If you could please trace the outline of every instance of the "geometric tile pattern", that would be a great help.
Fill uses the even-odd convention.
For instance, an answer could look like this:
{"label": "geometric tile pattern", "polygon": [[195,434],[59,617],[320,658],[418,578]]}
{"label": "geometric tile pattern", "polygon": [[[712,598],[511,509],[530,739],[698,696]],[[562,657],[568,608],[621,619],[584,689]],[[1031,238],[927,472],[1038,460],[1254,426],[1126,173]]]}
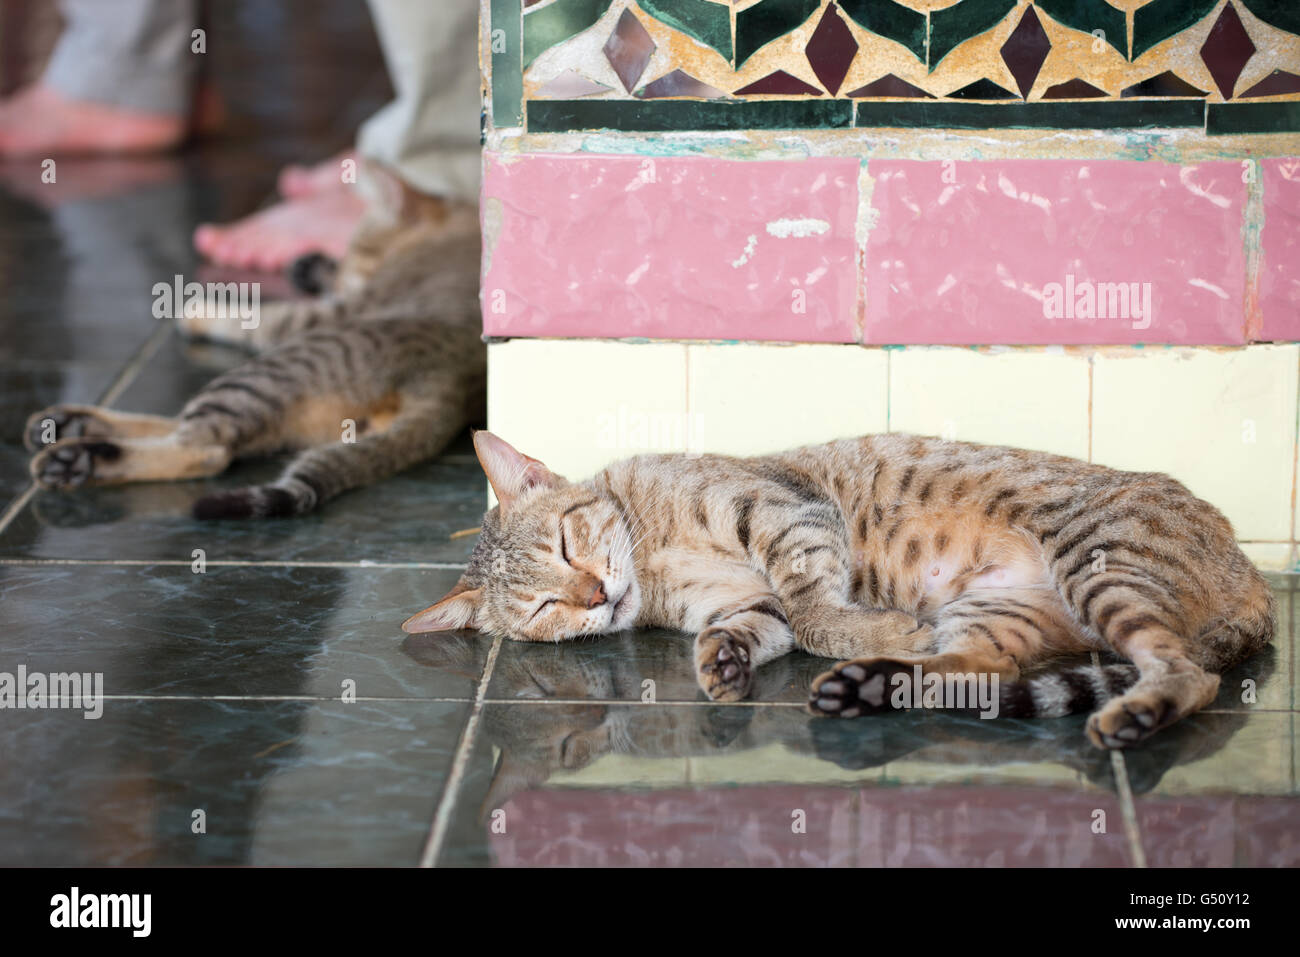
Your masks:
{"label": "geometric tile pattern", "polygon": [[[964,0],[944,6],[934,0],[527,0],[490,0],[494,122],[543,132],[604,127],[631,130],[841,126],[1125,128],[1130,127],[1198,127],[1210,132],[1300,132],[1300,3],[1289,0]],[[644,109],[609,109],[600,102],[648,100]],[[590,92],[572,98],[561,94],[581,78]],[[845,100],[845,111],[812,108],[817,101]],[[778,98],[790,106],[775,113],[754,108]],[[998,114],[980,104],[998,104]]]}

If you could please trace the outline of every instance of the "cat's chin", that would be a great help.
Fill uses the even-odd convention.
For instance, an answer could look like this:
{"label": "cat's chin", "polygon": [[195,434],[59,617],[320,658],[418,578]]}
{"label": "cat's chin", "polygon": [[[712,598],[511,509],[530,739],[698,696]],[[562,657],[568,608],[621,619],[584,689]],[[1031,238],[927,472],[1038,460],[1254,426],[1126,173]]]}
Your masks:
{"label": "cat's chin", "polygon": [[611,617],[606,629],[608,631],[619,631],[630,627],[636,619],[640,609],[640,591],[639,586],[634,579],[628,586],[621,598],[615,603],[611,613]]}

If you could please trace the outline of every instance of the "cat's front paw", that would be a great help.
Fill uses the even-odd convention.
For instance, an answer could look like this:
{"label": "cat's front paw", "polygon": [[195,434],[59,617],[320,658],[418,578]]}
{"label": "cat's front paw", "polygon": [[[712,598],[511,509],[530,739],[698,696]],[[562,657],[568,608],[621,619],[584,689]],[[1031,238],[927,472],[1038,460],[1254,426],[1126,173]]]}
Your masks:
{"label": "cat's front paw", "polygon": [[911,614],[893,609],[872,609],[867,612],[873,619],[873,623],[895,637],[890,638],[890,651],[899,654],[926,654],[933,650],[934,641],[932,627],[922,623]]}
{"label": "cat's front paw", "polygon": [[84,407],[56,405],[31,415],[27,421],[23,434],[23,440],[27,449],[32,452],[47,448],[60,441],[92,434],[107,434],[108,430],[89,408]]}
{"label": "cat's front paw", "polygon": [[747,640],[723,628],[711,628],[701,634],[696,643],[696,669],[698,683],[712,701],[732,701],[742,699],[748,695],[753,679],[752,651]]}
{"label": "cat's front paw", "polygon": [[120,446],[107,441],[75,439],[62,442],[38,452],[32,459],[29,467],[32,478],[40,487],[48,489],[67,489],[93,483],[96,473],[97,464],[112,462],[121,457],[122,452]]}

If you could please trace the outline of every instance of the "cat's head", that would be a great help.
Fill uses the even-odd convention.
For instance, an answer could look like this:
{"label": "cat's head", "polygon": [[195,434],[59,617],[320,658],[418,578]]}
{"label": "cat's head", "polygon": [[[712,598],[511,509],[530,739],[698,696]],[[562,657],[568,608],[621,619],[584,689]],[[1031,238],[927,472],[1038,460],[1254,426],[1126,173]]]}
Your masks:
{"label": "cat's head", "polygon": [[641,596],[634,565],[635,538],[619,503],[586,485],[572,484],[486,430],[474,434],[474,447],[499,503],[485,515],[479,539],[463,576],[447,597],[402,623],[405,631],[414,633],[469,628],[522,641],[554,641],[630,628],[640,610]]}
{"label": "cat's head", "polygon": [[454,218],[456,226],[466,217],[466,210],[471,210],[469,220],[474,221],[471,207],[419,192],[382,164],[372,160],[360,160],[357,172],[357,191],[364,203],[364,214],[353,233],[346,253],[338,263],[332,287],[339,294],[357,293],[377,271],[382,263],[401,251],[404,246],[419,243],[427,232],[447,228]]}

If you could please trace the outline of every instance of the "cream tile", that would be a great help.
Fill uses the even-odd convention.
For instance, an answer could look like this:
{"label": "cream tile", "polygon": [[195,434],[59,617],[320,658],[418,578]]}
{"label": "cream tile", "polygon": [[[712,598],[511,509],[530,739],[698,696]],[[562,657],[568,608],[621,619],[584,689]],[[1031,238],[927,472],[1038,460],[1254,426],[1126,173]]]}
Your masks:
{"label": "cream tile", "polygon": [[1238,537],[1243,540],[1284,541],[1291,537],[1293,469],[1296,451],[1297,374],[1300,345],[1257,345],[1238,349],[1208,348],[1105,349],[1094,358],[1093,413],[1093,460],[1116,468],[1168,472],[1223,511],[1232,522]]}
{"label": "cream tile", "polygon": [[887,430],[887,353],[854,345],[701,344],[688,346],[692,451],[742,455],[762,454],[842,438]]}
{"label": "cream tile", "polygon": [[545,462],[552,470],[572,479],[585,479],[612,462],[641,452],[686,450],[689,424],[686,412],[686,346],[675,343],[637,344],[605,341],[517,339],[489,345],[488,427],[521,451]]}
{"label": "cream tile", "polygon": [[1248,558],[1259,568],[1271,571],[1289,571],[1295,563],[1292,544],[1285,542],[1240,542],[1239,545]]}
{"label": "cream tile", "polygon": [[1086,459],[1088,455],[1088,360],[1084,356],[1040,349],[991,351],[954,347],[907,347],[890,353],[890,430],[1046,451]]}

